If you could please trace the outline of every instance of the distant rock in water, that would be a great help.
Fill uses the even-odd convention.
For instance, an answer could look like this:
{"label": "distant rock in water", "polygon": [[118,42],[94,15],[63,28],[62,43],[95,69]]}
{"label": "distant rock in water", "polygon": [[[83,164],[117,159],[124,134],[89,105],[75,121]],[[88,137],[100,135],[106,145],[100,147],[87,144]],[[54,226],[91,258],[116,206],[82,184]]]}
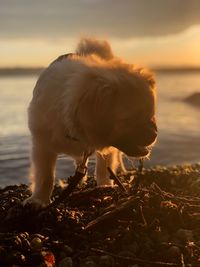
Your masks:
{"label": "distant rock in water", "polygon": [[192,105],[197,106],[200,108],[200,92],[196,92],[192,94],[183,100],[186,100],[184,101]]}

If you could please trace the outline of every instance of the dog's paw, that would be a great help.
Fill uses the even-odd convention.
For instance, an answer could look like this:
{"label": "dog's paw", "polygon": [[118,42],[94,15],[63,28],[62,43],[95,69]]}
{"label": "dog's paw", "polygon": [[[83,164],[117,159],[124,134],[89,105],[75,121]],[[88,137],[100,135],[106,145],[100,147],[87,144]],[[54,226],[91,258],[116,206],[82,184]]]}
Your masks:
{"label": "dog's paw", "polygon": [[23,201],[23,206],[26,207],[30,207],[32,209],[37,210],[43,208],[47,206],[51,203],[50,199],[43,199],[33,196],[32,196],[28,198]]}

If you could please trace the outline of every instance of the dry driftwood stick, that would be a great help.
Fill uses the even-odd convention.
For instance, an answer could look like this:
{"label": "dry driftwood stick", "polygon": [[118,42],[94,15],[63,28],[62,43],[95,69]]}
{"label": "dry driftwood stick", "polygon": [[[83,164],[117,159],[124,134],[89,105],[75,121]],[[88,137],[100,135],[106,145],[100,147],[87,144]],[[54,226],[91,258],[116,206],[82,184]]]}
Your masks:
{"label": "dry driftwood stick", "polygon": [[[157,261],[150,261],[137,258],[127,257],[122,256],[111,253],[101,249],[91,248],[92,251],[101,254],[103,254],[116,258],[116,259],[126,261],[128,263],[148,264],[152,266],[164,266],[177,267],[181,265],[176,263],[172,263]],[[188,265],[184,265],[184,267],[185,267]]]}
{"label": "dry driftwood stick", "polygon": [[139,207],[139,209],[142,221],[144,226],[147,227],[147,225],[148,225],[145,217],[143,212],[143,208],[141,204]]}
{"label": "dry driftwood stick", "polygon": [[196,197],[189,196],[183,197],[176,196],[171,193],[166,192],[159,187],[154,181],[151,185],[151,188],[156,191],[165,198],[172,200],[176,200],[183,203],[188,209],[192,209],[196,211],[199,211],[200,209],[200,198]]}
{"label": "dry driftwood stick", "polygon": [[137,192],[140,184],[141,182],[142,174],[144,166],[144,164],[143,159],[139,159],[139,162],[137,174],[134,178],[133,183],[133,188],[135,192]]}
{"label": "dry driftwood stick", "polygon": [[70,199],[76,198],[84,196],[88,196],[99,197],[104,196],[111,195],[116,191],[115,187],[105,187],[107,186],[103,187],[104,186],[100,187],[88,188],[84,190],[82,189],[78,191],[72,192],[71,197],[70,195]]}
{"label": "dry driftwood stick", "polygon": [[174,198],[174,195],[172,193],[166,192],[159,187],[154,181],[151,185],[151,188],[157,192],[165,198],[168,198],[166,199],[170,198]]}
{"label": "dry driftwood stick", "polygon": [[183,196],[175,196],[175,199],[179,200],[183,202],[190,203],[195,203],[200,204],[200,198],[199,197],[187,196],[181,197]]}
{"label": "dry driftwood stick", "polygon": [[135,197],[131,197],[130,199],[124,202],[119,205],[116,205],[112,207],[112,210],[102,214],[102,215],[98,217],[94,220],[88,223],[88,224],[85,228],[85,230],[88,230],[92,228],[96,228],[101,225],[106,224],[107,224],[108,220],[110,222],[117,222],[118,219],[121,219],[122,215],[126,212],[131,210],[133,206],[138,205],[139,201],[139,199]]}
{"label": "dry driftwood stick", "polygon": [[143,159],[139,159],[139,163],[138,170],[139,173],[142,173],[144,167],[144,163]]}
{"label": "dry driftwood stick", "polygon": [[110,179],[114,180],[114,182],[118,185],[122,192],[126,192],[126,189],[119,179],[113,172],[110,167],[107,167],[107,169],[110,175]]}
{"label": "dry driftwood stick", "polygon": [[182,253],[181,256],[180,267],[185,267],[184,255]]}

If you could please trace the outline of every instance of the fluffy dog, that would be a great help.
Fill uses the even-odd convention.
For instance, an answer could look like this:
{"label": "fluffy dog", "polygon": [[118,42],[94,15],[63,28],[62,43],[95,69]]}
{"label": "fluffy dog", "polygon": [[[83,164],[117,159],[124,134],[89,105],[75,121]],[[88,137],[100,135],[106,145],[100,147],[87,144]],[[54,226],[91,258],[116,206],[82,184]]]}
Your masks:
{"label": "fluffy dog", "polygon": [[151,148],[157,137],[157,131],[155,119],[155,83],[151,74],[115,58],[109,44],[105,41],[99,41],[91,39],[82,39],[78,45],[76,53],[61,56],[49,65],[40,76],[34,89],[32,100],[29,107],[29,126],[32,136],[32,169],[33,189],[32,196],[25,201],[44,206],[49,204],[54,181],[55,164],[58,154],[66,154],[72,156],[78,164],[82,159],[83,153],[87,151],[96,152],[96,176],[98,185],[111,185],[111,181],[108,176],[107,169],[108,165],[115,172],[120,162],[121,151],[130,157],[146,157],[150,152]]}

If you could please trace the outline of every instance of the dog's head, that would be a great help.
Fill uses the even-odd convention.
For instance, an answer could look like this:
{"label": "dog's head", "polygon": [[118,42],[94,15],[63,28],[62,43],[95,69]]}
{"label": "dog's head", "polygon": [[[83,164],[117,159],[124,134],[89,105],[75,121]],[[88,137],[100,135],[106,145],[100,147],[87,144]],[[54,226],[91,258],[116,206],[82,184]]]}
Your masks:
{"label": "dog's head", "polygon": [[142,73],[142,70],[138,71],[137,75],[132,75],[124,86],[124,90],[118,90],[118,96],[116,97],[115,122],[115,126],[113,127],[112,134],[113,140],[112,145],[122,151],[129,156],[136,157],[143,157],[148,156],[154,143],[155,143],[157,136],[157,128],[155,116],[155,110],[156,94],[155,83],[153,78],[151,74],[147,73]]}
{"label": "dog's head", "polygon": [[114,146],[129,156],[138,157],[144,157],[149,154],[151,146],[155,143],[157,135],[157,128],[155,118],[155,103],[156,99],[155,84],[154,80],[151,74],[147,73],[140,69],[135,69],[131,66],[119,62],[111,63],[104,63],[103,66],[93,66],[82,84],[86,89],[79,103],[78,113],[79,121],[82,126],[82,131],[87,140],[89,146],[90,142],[95,147]]}

